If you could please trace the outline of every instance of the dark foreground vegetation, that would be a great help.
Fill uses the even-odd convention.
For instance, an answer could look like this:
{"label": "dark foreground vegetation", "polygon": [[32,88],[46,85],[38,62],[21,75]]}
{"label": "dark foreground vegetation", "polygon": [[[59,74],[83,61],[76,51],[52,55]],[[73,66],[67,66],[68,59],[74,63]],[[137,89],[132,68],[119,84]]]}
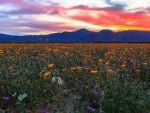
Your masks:
{"label": "dark foreground vegetation", "polygon": [[5,45],[1,45],[0,54],[0,113],[150,113],[150,45],[148,44],[86,44],[81,45],[75,44],[76,45],[66,44],[67,45],[59,44],[53,44],[55,45],[47,44],[43,45],[37,44],[34,45],[30,44],[8,44],[7,46]]}

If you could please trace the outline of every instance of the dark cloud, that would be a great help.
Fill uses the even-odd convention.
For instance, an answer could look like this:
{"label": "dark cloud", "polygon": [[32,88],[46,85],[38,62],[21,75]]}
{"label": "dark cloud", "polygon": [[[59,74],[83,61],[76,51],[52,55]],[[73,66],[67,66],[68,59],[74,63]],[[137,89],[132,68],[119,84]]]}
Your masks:
{"label": "dark cloud", "polygon": [[111,8],[119,10],[124,10],[127,5],[122,3],[117,2],[119,3],[114,2],[111,0],[106,0],[106,3],[110,5],[111,7]]}
{"label": "dark cloud", "polygon": [[148,14],[149,16],[150,12],[150,7],[144,8],[145,7],[140,7],[132,10],[135,12],[133,13],[146,15]]}

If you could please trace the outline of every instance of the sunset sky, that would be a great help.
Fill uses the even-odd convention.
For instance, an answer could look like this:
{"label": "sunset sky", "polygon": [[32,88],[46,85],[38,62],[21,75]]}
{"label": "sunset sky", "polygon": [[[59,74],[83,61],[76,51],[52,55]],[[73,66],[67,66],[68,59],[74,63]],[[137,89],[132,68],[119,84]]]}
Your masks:
{"label": "sunset sky", "polygon": [[16,35],[39,34],[47,34],[55,32],[59,32],[76,30],[81,28],[85,28],[92,31],[99,31],[103,29],[110,29],[115,31],[126,30],[139,30],[150,31],[150,0],[0,0],[0,33],[11,34]]}

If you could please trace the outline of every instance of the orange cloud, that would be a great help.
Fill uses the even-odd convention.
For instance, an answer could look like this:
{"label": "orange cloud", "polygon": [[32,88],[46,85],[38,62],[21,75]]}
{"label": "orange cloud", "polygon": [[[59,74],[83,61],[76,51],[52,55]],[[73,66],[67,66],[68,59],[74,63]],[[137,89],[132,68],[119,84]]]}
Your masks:
{"label": "orange cloud", "polygon": [[74,14],[76,15],[71,15],[70,18],[73,18],[71,19],[82,21],[96,25],[107,27],[109,28],[107,29],[114,27],[115,29],[122,30],[143,30],[150,31],[150,16],[145,14],[125,12],[120,11],[112,9],[106,8],[96,8],[82,7],[77,7],[81,9],[77,9],[77,8],[71,10],[77,10],[78,13]]}

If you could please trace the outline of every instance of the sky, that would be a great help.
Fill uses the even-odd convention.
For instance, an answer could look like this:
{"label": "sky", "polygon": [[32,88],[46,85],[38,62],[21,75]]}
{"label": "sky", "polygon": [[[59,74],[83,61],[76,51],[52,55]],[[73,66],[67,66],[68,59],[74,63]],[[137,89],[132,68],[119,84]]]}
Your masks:
{"label": "sky", "polygon": [[10,34],[15,35],[27,35],[31,34],[35,35],[44,34],[48,34],[56,32],[72,31],[83,28],[87,29],[91,31],[99,31],[105,29],[109,29],[114,31],[131,30],[135,30],[150,31],[150,0],[0,0],[0,33]]}

